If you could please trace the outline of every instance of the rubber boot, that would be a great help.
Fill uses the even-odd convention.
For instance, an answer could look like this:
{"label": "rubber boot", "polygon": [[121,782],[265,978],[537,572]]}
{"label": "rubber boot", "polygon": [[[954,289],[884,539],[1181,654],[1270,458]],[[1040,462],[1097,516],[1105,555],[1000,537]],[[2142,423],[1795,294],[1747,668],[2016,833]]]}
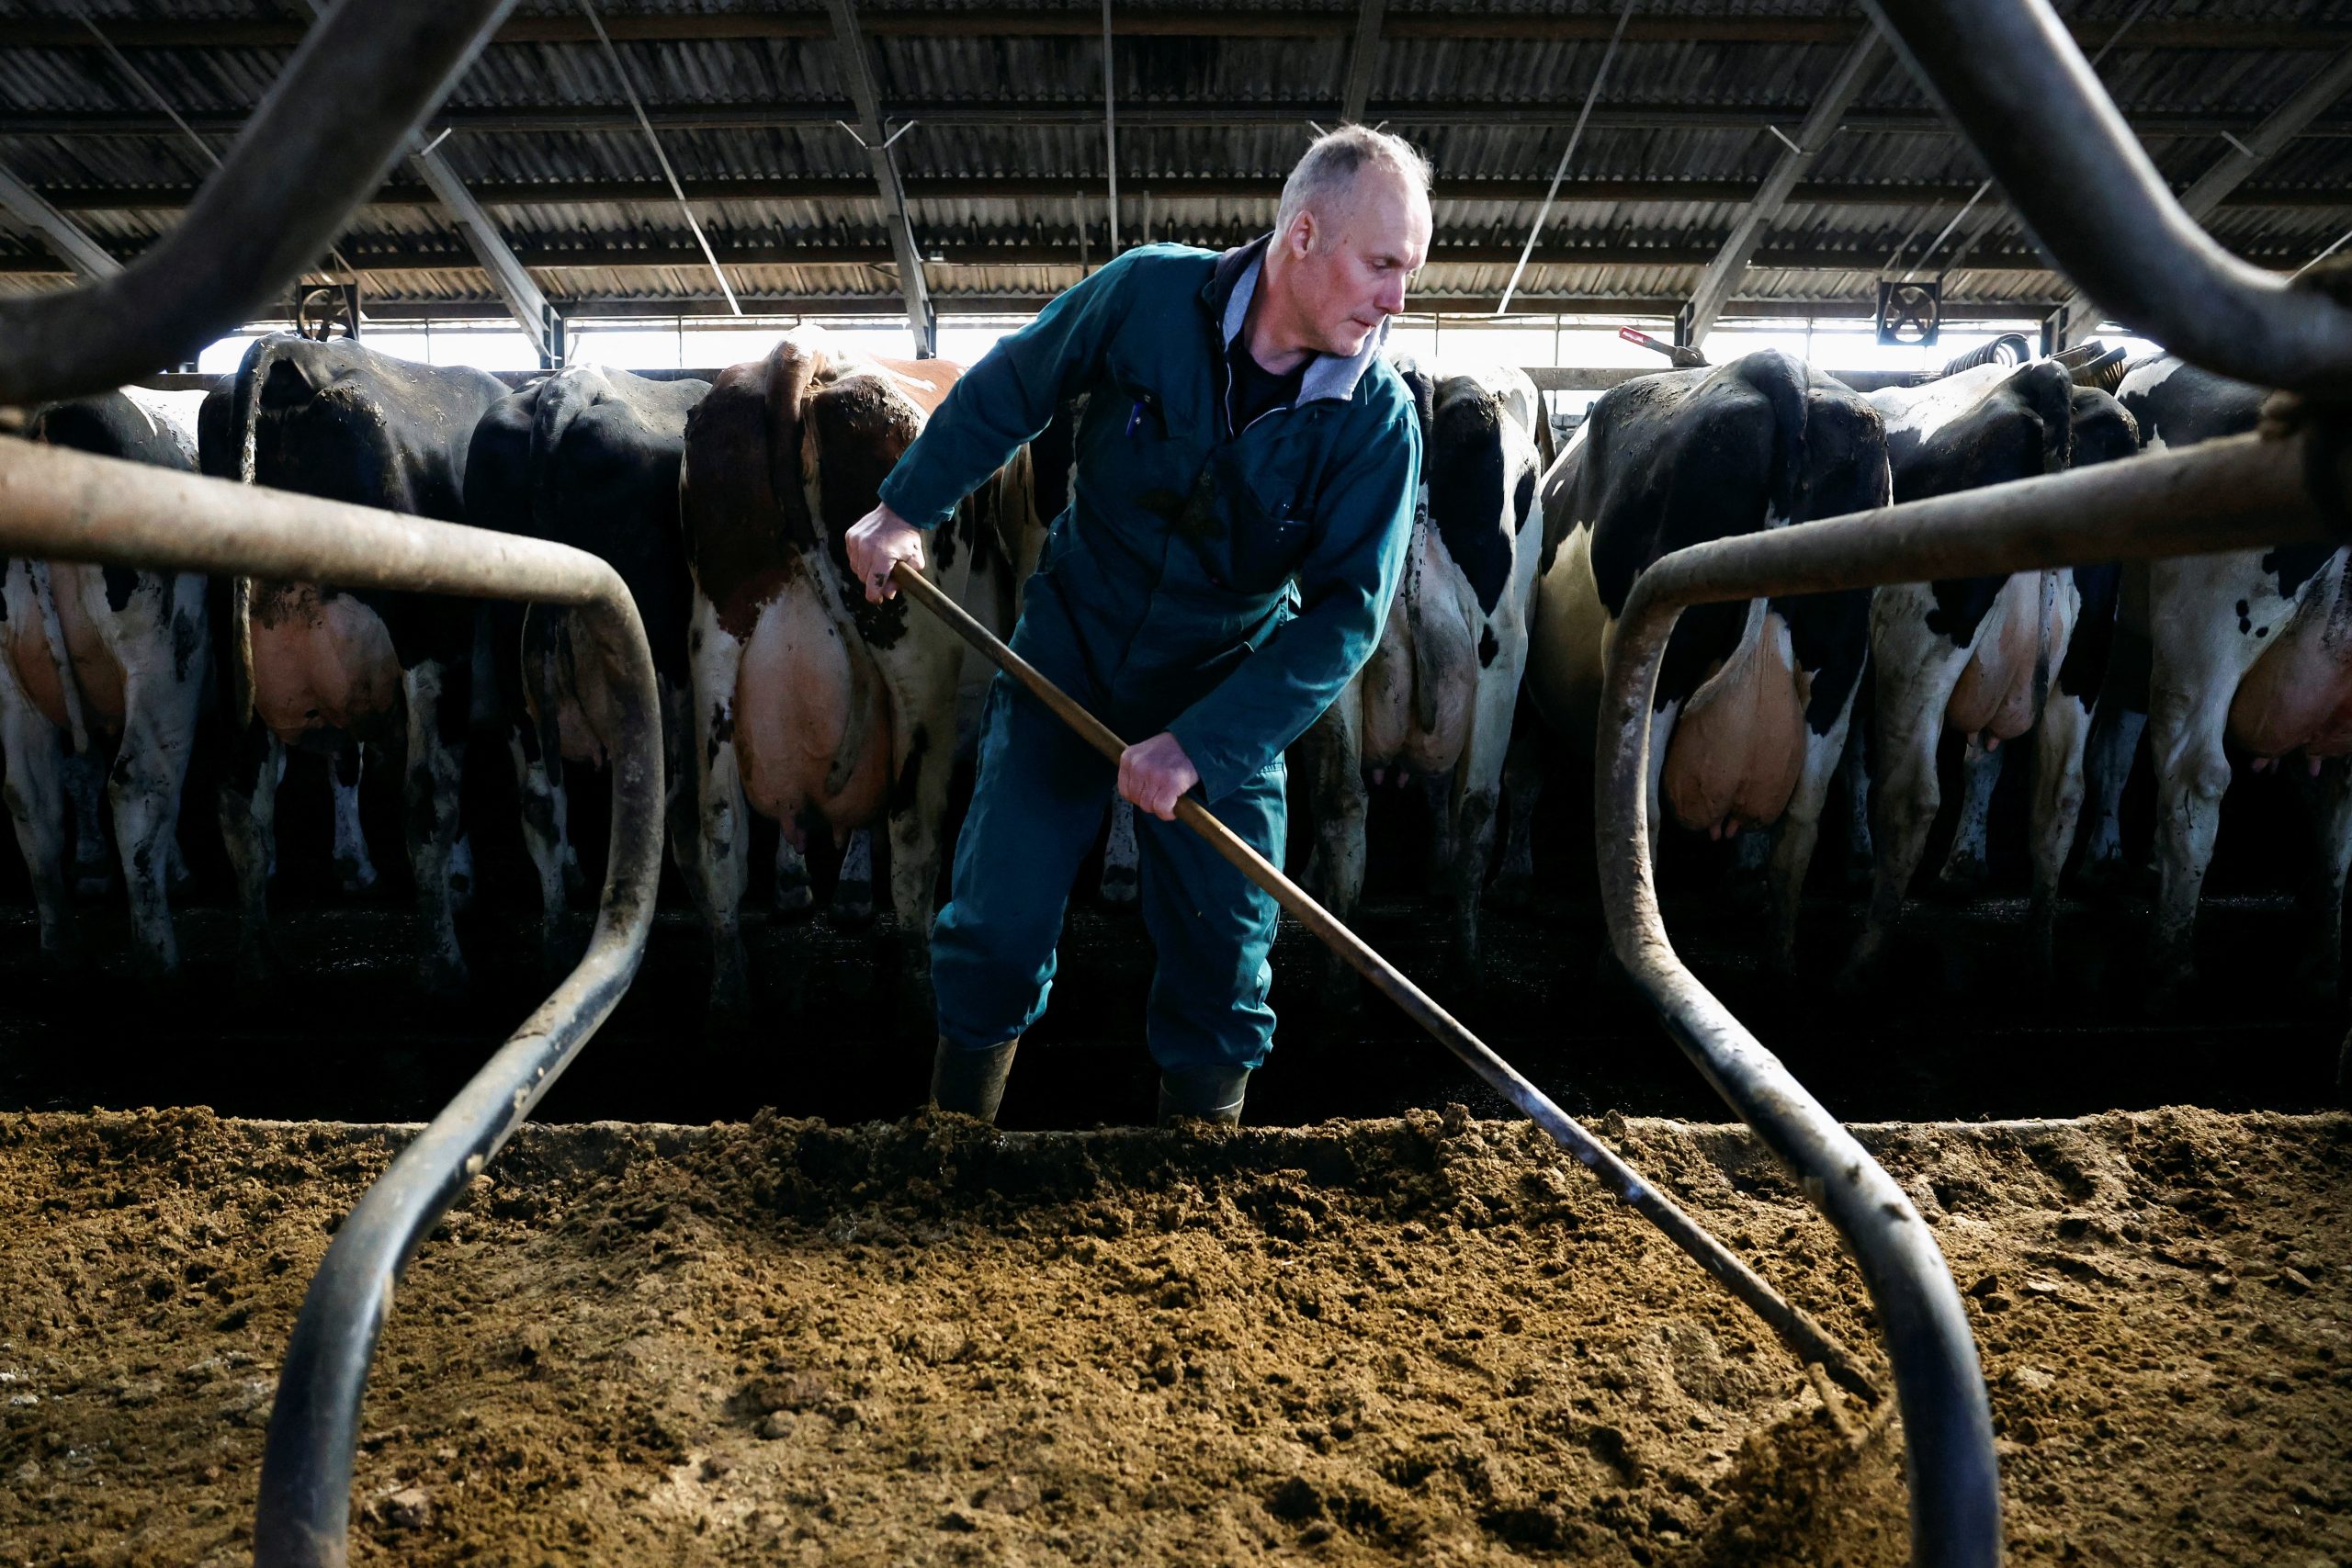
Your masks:
{"label": "rubber boot", "polygon": [[997,1045],[976,1050],[960,1049],[943,1038],[937,1043],[929,1102],[937,1109],[959,1112],[990,1123],[996,1119],[1018,1043],[1018,1037]]}
{"label": "rubber boot", "polygon": [[1158,1123],[1165,1128],[1181,1120],[1197,1120],[1229,1124],[1239,1123],[1250,1068],[1205,1067],[1162,1073],[1158,1102]]}

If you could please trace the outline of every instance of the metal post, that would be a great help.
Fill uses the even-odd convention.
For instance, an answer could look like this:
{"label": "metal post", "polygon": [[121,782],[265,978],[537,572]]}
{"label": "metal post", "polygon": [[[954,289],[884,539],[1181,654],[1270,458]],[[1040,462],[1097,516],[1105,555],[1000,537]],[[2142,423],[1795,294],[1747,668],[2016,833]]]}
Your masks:
{"label": "metal post", "polygon": [[1118,228],[1118,166],[1115,132],[1115,78],[1113,49],[1112,0],[1102,0],[1102,47],[1104,90],[1104,118],[1109,221],[1107,259],[1115,259],[1119,251]]}

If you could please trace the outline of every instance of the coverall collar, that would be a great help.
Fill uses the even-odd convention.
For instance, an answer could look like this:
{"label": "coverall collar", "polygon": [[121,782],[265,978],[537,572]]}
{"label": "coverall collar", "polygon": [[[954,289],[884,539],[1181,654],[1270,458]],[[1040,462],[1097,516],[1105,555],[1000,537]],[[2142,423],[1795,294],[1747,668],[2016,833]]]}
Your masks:
{"label": "coverall collar", "polygon": [[[1219,256],[1202,297],[1213,310],[1220,310],[1222,342],[1227,350],[1243,328],[1272,236],[1271,232],[1245,245],[1227,251]],[[1385,344],[1391,323],[1385,318],[1353,357],[1317,353],[1305,368],[1296,401],[1301,404],[1319,400],[1348,400]]]}

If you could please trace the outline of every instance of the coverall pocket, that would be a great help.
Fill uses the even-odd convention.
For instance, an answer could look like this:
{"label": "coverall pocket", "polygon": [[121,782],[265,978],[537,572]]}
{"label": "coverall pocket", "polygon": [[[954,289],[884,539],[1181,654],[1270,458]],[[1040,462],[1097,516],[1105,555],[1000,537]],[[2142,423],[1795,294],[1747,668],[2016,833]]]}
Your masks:
{"label": "coverall pocket", "polygon": [[1277,478],[1271,483],[1240,471],[1236,466],[1227,466],[1220,485],[1227,523],[1225,540],[1227,570],[1222,573],[1227,585],[1243,593],[1258,595],[1274,592],[1296,570],[1306,556],[1311,536],[1309,522],[1298,510],[1295,490]]}

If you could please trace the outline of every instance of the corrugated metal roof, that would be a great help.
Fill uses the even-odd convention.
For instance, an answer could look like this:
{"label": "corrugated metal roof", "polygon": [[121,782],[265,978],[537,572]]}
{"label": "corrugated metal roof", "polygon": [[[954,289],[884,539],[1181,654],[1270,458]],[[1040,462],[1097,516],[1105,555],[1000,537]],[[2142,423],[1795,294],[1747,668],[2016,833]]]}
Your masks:
{"label": "corrugated metal roof", "polygon": [[[1864,24],[1849,0],[1643,0],[1636,28],[1611,61],[1600,122],[1585,130],[1521,293],[1545,299],[1682,298],[1782,151],[1766,120],[1792,130]],[[856,139],[830,122],[849,96],[821,7],[699,0],[609,0],[623,59],[739,289],[770,301],[898,308],[887,206]],[[893,147],[934,295],[955,309],[1049,295],[1104,258],[1102,55],[1090,3],[1037,5],[1055,25],[1019,31],[925,32],[904,18],[1002,14],[1002,0],[892,0],[867,39],[869,68],[893,125],[918,120]],[[493,43],[458,83],[445,109],[460,126],[442,149],[554,299],[571,305],[698,308],[717,293],[602,48],[579,36],[571,0],[525,0],[514,23],[538,40]],[[1125,4],[1114,58],[1120,98],[1120,238],[1233,243],[1270,222],[1274,186],[1344,91],[1357,14],[1353,4]],[[1619,0],[1395,0],[1369,92],[1437,168],[1436,243],[1419,296],[1473,302],[1500,293],[1599,64]],[[0,164],[51,197],[104,245],[127,258],[170,228],[208,164],[101,51],[74,43],[77,12],[60,0],[0,0]],[[1835,134],[1769,231],[1740,299],[1862,305],[1898,245],[1910,264],[1983,175],[1966,142],[1936,130],[1920,89],[1890,60],[1859,99],[1869,126]],[[2251,127],[2352,39],[2352,7],[2335,0],[2086,0],[2064,8],[2079,24],[2133,21],[2098,70],[2127,115]],[[276,0],[82,0],[159,91],[221,151],[289,54],[301,9]],[[2339,123],[2290,143],[2211,224],[2222,241],[2264,264],[2290,268],[2352,226],[2352,139]],[[447,220],[413,191],[356,212],[341,247],[386,302],[480,307],[495,298]],[[1954,300],[2030,307],[2061,295],[1995,194],[1928,264],[1941,267],[1981,217],[1996,220],[1945,283]],[[0,291],[20,293],[66,281],[32,231],[0,217]],[[2158,168],[2185,186],[2224,151],[2217,133],[2147,135]],[[2167,27],[2264,28],[2263,47],[2177,47]],[[215,46],[188,32],[228,24],[276,26],[283,40],[255,43],[249,27]],[[720,128],[673,123],[712,114],[782,122]],[[2314,48],[2275,48],[2289,27],[2312,32]],[[956,191],[960,181],[1024,182],[1017,190]],[[1306,36],[1273,36],[1273,16],[1302,18]],[[111,134],[89,121],[110,115],[142,126]],[[1152,19],[1206,17],[1181,37]],[[139,42],[166,24],[180,42]],[[1781,37],[1733,42],[1731,27]]]}

